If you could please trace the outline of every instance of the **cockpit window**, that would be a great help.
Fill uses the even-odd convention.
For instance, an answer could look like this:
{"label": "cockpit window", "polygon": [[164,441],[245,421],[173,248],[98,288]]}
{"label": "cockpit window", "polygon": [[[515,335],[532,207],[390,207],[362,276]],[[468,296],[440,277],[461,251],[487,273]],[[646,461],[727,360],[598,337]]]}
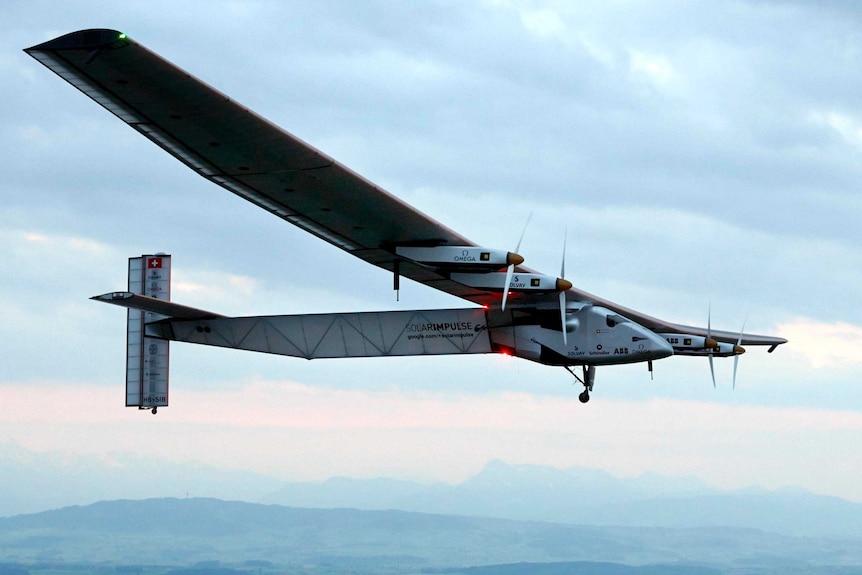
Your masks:
{"label": "cockpit window", "polygon": [[608,327],[614,327],[618,324],[630,321],[621,316],[613,314],[614,315],[606,315],[606,323]]}

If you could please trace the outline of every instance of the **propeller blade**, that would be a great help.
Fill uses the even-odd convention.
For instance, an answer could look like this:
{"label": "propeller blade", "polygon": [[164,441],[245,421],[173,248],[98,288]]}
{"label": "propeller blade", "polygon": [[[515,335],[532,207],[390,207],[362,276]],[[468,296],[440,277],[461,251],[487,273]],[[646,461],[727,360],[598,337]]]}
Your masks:
{"label": "propeller blade", "polygon": [[[506,276],[503,291],[501,307],[501,311],[505,311],[507,298],[514,271],[515,264],[510,264],[507,268]],[[523,228],[520,236],[515,248],[514,253],[519,255],[520,251],[520,246],[524,237],[532,217],[532,212],[530,212]]]}
{"label": "propeller blade", "polygon": [[[559,299],[561,318],[561,326],[564,346],[567,346],[566,315],[566,291],[559,291]],[[566,243],[567,245],[567,229],[565,230],[561,267],[560,278],[565,279]]]}
{"label": "propeller blade", "polygon": [[[709,351],[710,355],[708,356],[713,386],[716,390],[716,383],[714,369],[714,364],[713,360],[712,351]],[[708,308],[708,319],[707,336],[707,340],[711,340],[711,301]]]}
{"label": "propeller blade", "polygon": [[526,221],[523,229],[515,248],[515,253],[520,253],[520,246],[525,235],[527,229],[529,225],[533,214],[530,212]]}
{"label": "propeller blade", "polygon": [[733,380],[732,389],[735,390],[735,386],[737,374],[739,355],[735,355],[734,358],[733,376]]}
{"label": "propeller blade", "polygon": [[514,265],[509,265],[507,269],[503,291],[501,308],[504,312],[506,306],[507,298],[513,275],[514,269]]}
{"label": "propeller blade", "polygon": [[564,346],[567,346],[566,316],[566,293],[562,290],[559,294],[559,298],[561,314],[561,318],[562,334]]}
{"label": "propeller blade", "polygon": [[745,351],[741,346],[741,343],[744,331],[745,325],[747,321],[747,316],[744,321],[736,344],[734,350],[737,353],[734,356],[733,381],[733,388],[735,391],[735,384],[736,380],[739,355]]}
{"label": "propeller blade", "polygon": [[711,339],[711,303],[710,301],[708,308],[708,320],[707,335],[707,339]]}
{"label": "propeller blade", "polygon": [[709,363],[712,379],[714,389],[716,389],[716,382],[715,377],[714,368],[713,355],[708,355]]}
{"label": "propeller blade", "polygon": [[561,278],[565,279],[565,269],[566,255],[567,233],[567,228],[564,237],[564,241],[562,253],[562,257],[560,277]]}

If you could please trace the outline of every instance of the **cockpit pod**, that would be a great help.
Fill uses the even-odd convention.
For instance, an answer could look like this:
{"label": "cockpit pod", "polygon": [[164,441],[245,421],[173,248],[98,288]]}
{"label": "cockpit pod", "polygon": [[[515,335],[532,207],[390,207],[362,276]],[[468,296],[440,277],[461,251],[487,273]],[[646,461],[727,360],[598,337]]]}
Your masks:
{"label": "cockpit pod", "polygon": [[560,365],[603,365],[644,362],[668,357],[674,354],[674,349],[664,337],[608,309],[586,304],[578,309],[570,309],[566,315],[567,343],[561,337],[559,315],[554,323],[549,321],[541,324],[519,325],[516,320],[514,327],[515,347],[518,356],[538,361]]}

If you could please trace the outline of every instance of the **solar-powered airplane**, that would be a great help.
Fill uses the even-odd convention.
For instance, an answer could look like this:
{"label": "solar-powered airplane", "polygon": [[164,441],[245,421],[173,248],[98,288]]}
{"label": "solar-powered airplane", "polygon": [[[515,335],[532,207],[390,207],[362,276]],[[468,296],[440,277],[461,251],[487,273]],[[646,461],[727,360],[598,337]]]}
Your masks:
{"label": "solar-powered airplane", "polygon": [[127,308],[127,406],[153,410],[168,405],[168,355],[170,340],[314,359],[318,358],[501,353],[567,369],[584,388],[578,399],[586,404],[593,388],[597,366],[645,362],[652,371],[652,361],[674,355],[707,356],[712,371],[713,357],[734,357],[734,385],[737,361],[745,346],[767,346],[770,353],[786,339],[704,328],[670,323],[624,307],[575,288],[562,276],[542,274],[523,266],[524,258],[515,252],[479,246],[422,213],[129,38],[126,34],[104,28],[74,32],[30,48],[26,52],[200,175],[286,221],[392,274],[396,291],[402,276],[471,302],[476,306],[456,309],[243,317],[230,317],[170,302],[170,256],[161,253],[129,259],[129,289],[92,298]]}

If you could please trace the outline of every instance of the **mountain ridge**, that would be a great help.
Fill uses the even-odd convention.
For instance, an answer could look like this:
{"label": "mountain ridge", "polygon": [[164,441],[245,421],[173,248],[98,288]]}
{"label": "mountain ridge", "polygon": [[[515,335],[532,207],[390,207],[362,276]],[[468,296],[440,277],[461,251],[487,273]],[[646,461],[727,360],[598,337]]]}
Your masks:
{"label": "mountain ridge", "polygon": [[[584,526],[396,511],[368,511],[345,509],[307,509],[206,498],[159,498],[155,499],[107,501],[0,519],[0,561],[73,563],[140,564],[157,560],[162,564],[240,564],[267,562],[296,565],[382,565],[400,572],[434,572],[441,569],[458,571],[471,566],[535,563],[596,562],[631,565],[664,565],[732,568],[742,564],[767,568],[786,566],[862,565],[862,546],[859,541],[792,537],[753,529],[620,527]],[[782,571],[749,571],[756,574]]]}
{"label": "mountain ridge", "polygon": [[677,528],[718,527],[751,528],[797,536],[862,537],[862,505],[835,497],[819,495],[797,488],[784,488],[772,491],[761,488],[749,488],[732,491],[719,490],[695,478],[664,478],[654,475],[629,479],[617,478],[601,470],[582,468],[559,469],[533,465],[513,465],[495,459],[476,475],[456,485],[438,483],[427,485],[402,480],[333,478],[322,482],[291,482],[258,501],[290,506],[325,508],[389,509],[583,525],[642,526]]}
{"label": "mountain ridge", "polygon": [[341,476],[315,482],[288,482],[259,474],[217,469],[201,465],[155,460],[147,456],[130,454],[85,457],[31,452],[12,442],[0,443],[0,492],[16,495],[0,500],[0,517],[104,500],[199,496],[309,508],[350,508],[368,510],[399,510],[438,514],[449,514],[584,525],[670,527],[749,527],[789,535],[821,537],[862,537],[862,504],[791,487],[774,490],[754,487],[730,491],[717,489],[694,477],[664,477],[653,473],[625,479],[599,469],[576,467],[562,469],[530,464],[512,464],[497,460],[489,461],[478,473],[457,484],[439,483],[428,484],[393,478],[355,479]]}

